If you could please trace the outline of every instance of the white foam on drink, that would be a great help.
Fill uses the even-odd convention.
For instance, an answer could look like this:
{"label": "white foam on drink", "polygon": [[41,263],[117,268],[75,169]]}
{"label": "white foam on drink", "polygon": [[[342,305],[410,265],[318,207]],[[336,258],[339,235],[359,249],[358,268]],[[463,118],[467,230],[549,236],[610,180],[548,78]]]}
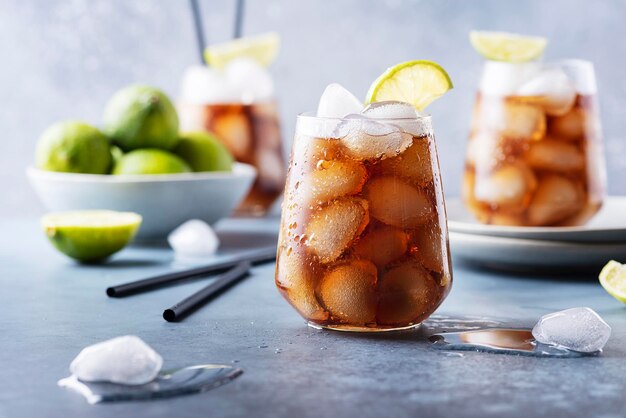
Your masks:
{"label": "white foam on drink", "polygon": [[104,341],[84,348],[72,362],[70,366],[70,372],[80,380],[87,382],[109,382],[128,385],[141,385],[150,382],[156,378],[163,364],[163,359],[158,353],[137,336],[127,335]]}
{"label": "white foam on drink", "polygon": [[560,346],[575,351],[588,353],[602,350],[611,335],[611,327],[594,311],[587,307],[577,307],[545,315],[541,317],[533,329],[532,333],[536,340],[542,343]]}
{"label": "white foam on drink", "polygon": [[330,118],[342,118],[349,114],[358,113],[362,110],[363,106],[361,102],[350,92],[338,83],[332,83],[326,87],[319,101],[317,112],[317,117]]}
{"label": "white foam on drink", "polygon": [[250,58],[241,57],[234,59],[222,70],[217,70],[201,65],[188,67],[182,77],[180,98],[184,102],[199,104],[244,103],[250,103],[271,100],[274,96],[274,86],[272,78],[268,71]]}
{"label": "white foam on drink", "polygon": [[540,72],[541,67],[539,63],[532,62],[528,63],[511,63],[491,61],[487,61],[484,65],[479,87],[480,92],[484,94],[495,95],[513,95],[521,85]]}

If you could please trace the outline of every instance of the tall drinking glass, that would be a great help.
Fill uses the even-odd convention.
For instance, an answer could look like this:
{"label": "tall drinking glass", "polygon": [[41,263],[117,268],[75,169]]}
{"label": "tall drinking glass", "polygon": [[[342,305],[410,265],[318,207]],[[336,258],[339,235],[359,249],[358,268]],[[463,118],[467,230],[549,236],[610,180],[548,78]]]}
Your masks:
{"label": "tall drinking glass", "polygon": [[311,326],[354,331],[381,331],[411,328],[417,326],[434,312],[449,292],[452,280],[445,209],[437,155],[430,117],[418,117],[402,119],[370,119],[353,115],[342,119],[322,118],[305,114],[298,117],[283,205],[276,274],[276,283],[281,293]]}
{"label": "tall drinking glass", "polygon": [[593,67],[590,62],[579,60],[567,60],[555,63],[508,63],[487,61],[484,66],[482,78],[474,109],[471,132],[467,149],[463,192],[465,204],[479,221],[487,224],[521,226],[571,226],[584,224],[599,210],[606,196],[606,172],[598,110],[597,91]]}
{"label": "tall drinking glass", "polygon": [[279,118],[271,77],[267,71],[249,60],[239,59],[232,63],[223,71],[200,67],[190,67],[184,75],[182,93],[177,105],[182,130],[199,130],[214,133],[217,137],[229,150],[237,161],[253,165],[258,170],[257,178],[249,193],[236,211],[236,215],[249,216],[264,216],[283,191],[285,181],[286,169],[282,146]]}

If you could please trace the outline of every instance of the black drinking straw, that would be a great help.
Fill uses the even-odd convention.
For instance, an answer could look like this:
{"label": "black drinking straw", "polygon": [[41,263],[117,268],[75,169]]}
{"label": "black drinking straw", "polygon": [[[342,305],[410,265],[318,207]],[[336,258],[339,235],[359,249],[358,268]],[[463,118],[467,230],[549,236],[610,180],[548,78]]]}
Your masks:
{"label": "black drinking straw", "polygon": [[253,265],[275,260],[276,256],[276,247],[267,247],[236,257],[229,261],[220,262],[205,266],[165,274],[107,288],[105,293],[110,297],[120,298],[153,290],[174,284],[181,281],[196,278],[204,277],[211,274],[223,272],[236,266],[243,262],[247,262]]}
{"label": "black drinking straw", "polygon": [[181,320],[230,287],[242,279],[248,276],[251,265],[248,261],[237,264],[237,266],[216,277],[214,281],[209,285],[185,299],[172,306],[172,307],[163,311],[163,318],[169,322],[176,322]]}
{"label": "black drinking straw", "polygon": [[206,64],[204,57],[204,53],[206,45],[203,22],[201,17],[200,10],[197,0],[190,0],[190,4],[191,8],[195,31],[197,48],[198,48],[199,58],[201,64]]}
{"label": "black drinking straw", "polygon": [[233,38],[237,39],[241,38],[242,34],[243,18],[245,6],[245,0],[236,0],[235,20]]}

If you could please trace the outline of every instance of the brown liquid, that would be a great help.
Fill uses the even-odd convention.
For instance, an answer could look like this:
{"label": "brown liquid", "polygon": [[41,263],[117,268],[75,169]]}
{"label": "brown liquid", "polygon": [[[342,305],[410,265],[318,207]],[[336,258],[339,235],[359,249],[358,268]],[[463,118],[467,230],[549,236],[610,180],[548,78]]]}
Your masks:
{"label": "brown liquid", "polygon": [[177,105],[181,120],[181,130],[204,130],[214,133],[220,139],[233,155],[237,161],[250,164],[256,167],[258,171],[258,177],[248,195],[236,211],[237,215],[260,216],[265,214],[283,191],[286,171],[282,148],[279,121],[275,102],[248,104],[209,104],[203,105],[184,103]]}
{"label": "brown liquid", "polygon": [[479,94],[476,101],[464,175],[463,193],[465,204],[480,222],[499,225],[534,226],[564,226],[585,224],[600,208],[605,195],[604,163],[598,122],[596,97],[578,95],[570,109],[544,112],[542,97],[488,96]]}
{"label": "brown liquid", "polygon": [[[452,280],[444,204],[434,140],[431,136],[417,137],[404,133],[402,149],[388,150],[383,156],[366,149],[355,149],[346,145],[346,139],[320,138],[296,135],[283,206],[277,265],[276,282],[280,292],[311,325],[348,330],[388,330],[415,326],[432,314],[449,292]],[[359,138],[358,144],[373,144],[377,141],[388,141],[387,137]]]}

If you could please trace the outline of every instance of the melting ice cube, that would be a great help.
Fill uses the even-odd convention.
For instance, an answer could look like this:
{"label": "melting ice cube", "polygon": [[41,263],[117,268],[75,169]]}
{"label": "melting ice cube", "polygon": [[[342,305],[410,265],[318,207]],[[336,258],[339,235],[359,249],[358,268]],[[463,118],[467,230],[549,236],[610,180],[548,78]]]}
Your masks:
{"label": "melting ice cube", "polygon": [[168,242],[175,252],[177,257],[188,258],[207,256],[215,253],[220,244],[219,239],[213,229],[206,222],[196,219],[185,222],[168,235]]}
{"label": "melting ice cube", "polygon": [[355,96],[342,86],[336,83],[332,83],[326,87],[321,97],[318,105],[317,114],[318,117],[331,118],[342,118],[349,114],[358,113],[362,110],[363,106],[362,104]]}
{"label": "melting ice cube", "polygon": [[71,373],[81,380],[88,382],[109,382],[130,385],[139,385],[147,383],[155,379],[162,367],[163,361],[161,356],[137,336],[127,335],[104,341],[84,348],[72,362],[70,366]]}
{"label": "melting ice cube", "polygon": [[394,119],[387,122],[399,127],[405,132],[410,133],[416,136],[422,136],[426,135],[430,125],[425,121],[419,118],[423,115],[413,106],[407,103],[395,101],[384,101],[370,104],[363,110],[362,114],[373,119]]}
{"label": "melting ice cube", "polygon": [[415,107],[407,103],[396,101],[384,101],[372,103],[365,108],[362,112],[366,117],[377,119],[401,119],[416,118],[419,114]]}
{"label": "melting ice cube", "polygon": [[541,72],[527,81],[519,87],[517,93],[523,96],[533,96],[542,98],[540,104],[548,114],[556,116],[562,115],[566,113],[573,107],[576,97],[576,91],[572,82],[566,74],[561,69],[549,69]]}
{"label": "melting ice cube", "polygon": [[599,351],[604,347],[610,336],[611,332],[610,326],[594,311],[587,307],[577,307],[545,315],[540,319],[533,329],[532,333],[536,340],[542,343],[547,344],[558,345],[575,351],[588,353]]}
{"label": "melting ice cube", "polygon": [[483,94],[496,95],[510,95],[515,94],[517,89],[525,82],[540,71],[540,65],[537,63],[511,63],[491,61],[487,61],[484,66],[480,84],[480,90]]}
{"label": "melting ice cube", "polygon": [[224,71],[226,79],[231,86],[238,92],[239,99],[245,103],[250,103],[269,99],[274,96],[274,86],[272,78],[268,71],[251,58],[240,57],[229,62]]}
{"label": "melting ice cube", "polygon": [[379,122],[359,115],[348,115],[347,120],[341,123],[337,129],[341,130],[347,127],[349,131],[344,135],[342,143],[347,149],[347,153],[352,157],[361,160],[383,159],[395,156],[405,151],[411,144],[413,139],[411,134],[402,132],[398,126],[391,124]]}

